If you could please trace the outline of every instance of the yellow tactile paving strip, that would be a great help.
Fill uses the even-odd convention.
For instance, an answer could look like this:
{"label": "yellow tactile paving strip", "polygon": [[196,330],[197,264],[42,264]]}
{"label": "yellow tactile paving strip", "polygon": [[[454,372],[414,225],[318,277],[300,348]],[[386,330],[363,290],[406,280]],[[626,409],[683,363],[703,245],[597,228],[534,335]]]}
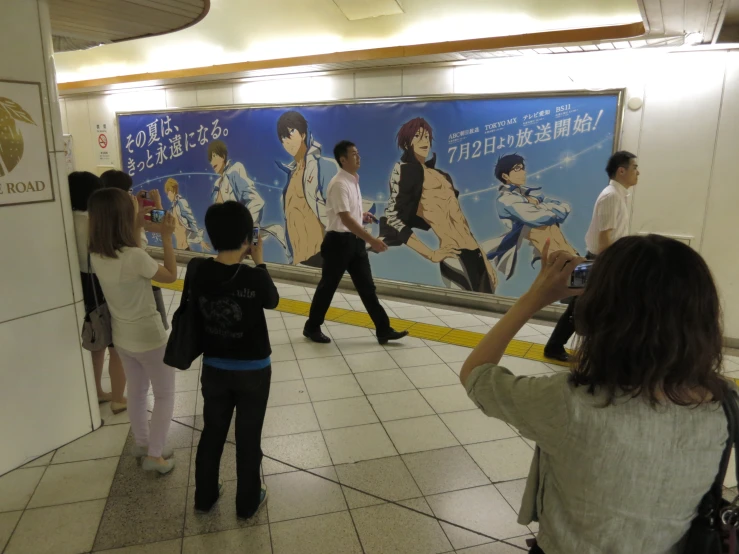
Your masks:
{"label": "yellow tactile paving strip", "polygon": [[[465,347],[474,348],[483,338],[484,334],[395,318],[390,318],[393,328],[400,331],[407,330],[412,337]],[[508,347],[505,354],[509,356],[523,358],[555,365],[568,366],[566,364],[545,358],[543,352],[544,346],[540,344],[517,340],[513,340]],[[368,328],[375,327],[367,313],[336,308],[330,308],[326,315],[326,320],[349,325]],[[307,316],[310,308],[310,303],[296,300],[281,298],[277,310],[281,312]],[[153,283],[159,287],[180,292],[183,290],[183,279],[170,284]]]}

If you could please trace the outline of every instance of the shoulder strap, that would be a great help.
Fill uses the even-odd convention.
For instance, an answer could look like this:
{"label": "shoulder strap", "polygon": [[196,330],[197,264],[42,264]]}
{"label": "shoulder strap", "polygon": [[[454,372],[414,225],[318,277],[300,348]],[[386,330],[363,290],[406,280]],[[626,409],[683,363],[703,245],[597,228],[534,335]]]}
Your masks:
{"label": "shoulder strap", "polygon": [[724,402],[724,407],[729,423],[729,427],[730,439],[736,452],[735,453],[735,476],[738,483],[739,483],[739,404],[737,404],[737,394],[732,388]]}
{"label": "shoulder strap", "polygon": [[97,288],[95,285],[95,277],[93,277],[94,273],[91,270],[91,256],[89,252],[88,253],[87,259],[88,267],[87,265],[88,273],[87,271],[88,277],[89,285],[92,289],[95,303],[96,309],[99,309],[99,301],[97,295]]}
{"label": "shoulder strap", "polygon": [[[722,457],[718,473],[712,489],[717,501],[717,507],[722,497],[723,487],[730,462],[732,449],[738,447],[739,417],[739,409],[737,406],[737,396],[733,389],[730,389],[728,394],[722,402],[722,407],[727,418],[728,430],[728,439]],[[739,452],[737,451],[735,471],[739,480]]]}
{"label": "shoulder strap", "polygon": [[189,299],[191,293],[194,286],[194,278],[199,268],[208,258],[193,258],[188,264],[183,285],[183,288],[181,301],[181,305],[185,305]]}

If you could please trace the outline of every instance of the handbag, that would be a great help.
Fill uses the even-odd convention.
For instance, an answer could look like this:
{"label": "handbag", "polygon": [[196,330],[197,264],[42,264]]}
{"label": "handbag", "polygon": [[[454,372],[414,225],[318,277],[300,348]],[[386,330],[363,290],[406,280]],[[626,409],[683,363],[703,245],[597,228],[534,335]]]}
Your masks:
{"label": "handbag", "polygon": [[191,300],[194,278],[199,266],[206,260],[202,258],[195,258],[190,261],[187,268],[180,305],[175,312],[172,319],[172,328],[165,351],[164,362],[168,366],[184,370],[190,369],[193,361],[203,353],[203,343],[202,338],[203,334],[198,306]]}
{"label": "handbag", "polygon": [[[728,423],[729,436],[722,456],[718,474],[711,488],[700,502],[697,515],[692,522],[683,546],[682,554],[736,554],[737,534],[737,528],[739,524],[739,496],[731,503],[723,498],[723,486],[730,462],[731,452],[739,447],[739,410],[736,399],[736,394],[732,389],[722,404]],[[739,481],[739,452],[737,450],[735,470]]]}
{"label": "handbag", "polygon": [[89,273],[91,267],[90,260],[90,256],[88,253],[88,269],[89,285],[92,288],[95,302],[95,308],[86,314],[83,323],[81,336],[83,348],[89,351],[94,352],[103,350],[109,346],[112,342],[112,331],[111,316],[106,302],[100,305],[97,294],[97,288],[93,280],[93,273]]}

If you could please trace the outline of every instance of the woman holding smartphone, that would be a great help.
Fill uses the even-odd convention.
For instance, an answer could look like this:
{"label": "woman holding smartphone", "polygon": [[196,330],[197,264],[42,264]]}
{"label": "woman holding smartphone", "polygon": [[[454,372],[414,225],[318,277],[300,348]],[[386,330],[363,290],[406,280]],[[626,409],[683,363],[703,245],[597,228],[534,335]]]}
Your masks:
{"label": "woman holding smartphone", "polygon": [[[172,214],[167,214],[161,223],[148,222],[145,217],[153,207],[139,208],[137,200],[119,189],[107,188],[95,192],[88,201],[91,262],[105,295],[112,318],[113,339],[122,361],[128,382],[128,408],[139,457],[145,457],[142,466],[144,470],[165,474],[173,469],[172,451],[165,451],[166,438],[174,408],[174,370],[163,362],[167,336],[152,293],[151,280],[169,284],[177,279],[177,269],[172,240],[175,224]],[[141,228],[161,235],[164,254],[164,266],[160,265],[140,247],[138,239]],[[150,384],[155,398],[150,430],[147,415],[147,395]]]}

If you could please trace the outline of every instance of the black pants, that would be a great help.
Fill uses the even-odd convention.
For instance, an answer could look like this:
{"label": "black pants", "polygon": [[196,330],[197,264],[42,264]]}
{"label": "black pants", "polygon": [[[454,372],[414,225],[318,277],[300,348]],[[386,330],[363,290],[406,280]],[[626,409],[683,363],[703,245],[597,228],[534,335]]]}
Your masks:
{"label": "black pants", "polygon": [[391,329],[389,319],[377,296],[365,242],[351,233],[328,232],[324,238],[321,248],[321,252],[323,259],[322,276],[313,299],[306,328],[310,330],[317,330],[324,322],[325,314],[329,308],[334,295],[345,272],[348,271],[359,295],[376,328],[378,335],[387,334]]}
{"label": "black pants", "polygon": [[[556,353],[564,351],[566,344],[575,332],[574,314],[577,297],[573,297],[564,313],[558,321],[545,347],[545,352],[549,352]],[[594,260],[596,256],[588,252],[586,258],[589,260]]]}
{"label": "black pants", "polygon": [[195,507],[199,510],[209,510],[218,499],[220,462],[235,407],[236,411],[235,429],[237,472],[237,491],[236,500],[237,516],[246,518],[251,517],[259,506],[261,486],[260,468],[263,456],[261,448],[261,435],[269,395],[271,378],[271,366],[260,370],[223,370],[204,365],[201,379],[204,402],[203,414],[204,425],[196,457],[196,478]]}
{"label": "black pants", "polygon": [[494,289],[487,268],[484,253],[480,250],[474,250],[464,249],[460,251],[459,260],[462,267],[462,272],[453,268],[444,262],[440,262],[440,270],[443,276],[456,284],[465,290],[484,293],[493,293]]}
{"label": "black pants", "polygon": [[530,554],[545,554],[543,550],[537,546],[536,545],[530,550]]}

